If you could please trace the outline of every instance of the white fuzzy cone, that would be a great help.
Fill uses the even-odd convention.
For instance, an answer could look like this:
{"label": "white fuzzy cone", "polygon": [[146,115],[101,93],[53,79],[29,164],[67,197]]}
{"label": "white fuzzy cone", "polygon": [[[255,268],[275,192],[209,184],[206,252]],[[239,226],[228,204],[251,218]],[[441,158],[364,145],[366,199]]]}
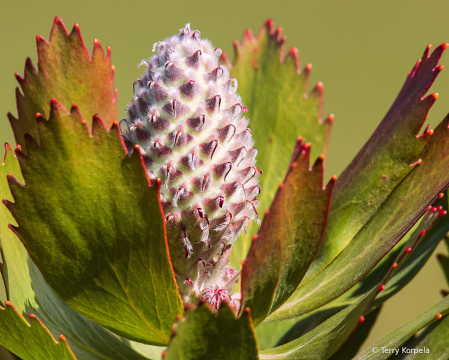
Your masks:
{"label": "white fuzzy cone", "polygon": [[161,179],[161,200],[165,217],[171,258],[180,293],[185,303],[194,302],[199,298],[205,299],[217,308],[223,300],[236,307],[236,300],[231,299],[229,293],[238,279],[237,271],[227,266],[233,242],[237,239],[241,231],[245,231],[251,219],[258,219],[256,198],[260,191],[257,178],[262,172],[254,166],[257,151],[253,146],[252,133],[247,127],[249,122],[242,114],[247,111],[236,92],[238,80],[229,77],[229,71],[225,65],[219,66],[220,49],[215,49],[208,40],[201,40],[199,31],[191,31],[188,23],[177,35],[155,44],[152,51],[158,51],[149,61],[140,62],[148,68],[140,80],[134,81],[134,98],[127,111],[129,117],[121,121],[120,126],[123,139],[129,151],[137,144],[144,158],[148,173],[152,180]]}

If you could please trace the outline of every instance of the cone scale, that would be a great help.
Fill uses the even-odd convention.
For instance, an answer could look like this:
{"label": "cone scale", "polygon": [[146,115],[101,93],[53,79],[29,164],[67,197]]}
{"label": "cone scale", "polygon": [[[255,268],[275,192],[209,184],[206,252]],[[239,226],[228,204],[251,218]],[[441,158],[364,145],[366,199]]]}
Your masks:
{"label": "cone scale", "polygon": [[253,219],[258,220],[257,206],[258,202],[256,198],[260,191],[257,178],[262,172],[254,166],[257,151],[253,146],[252,134],[248,126],[248,120],[243,116],[246,111],[237,92],[237,79],[229,77],[229,71],[225,65],[219,65],[220,49],[215,49],[208,40],[201,40],[199,31],[192,31],[188,24],[178,34],[161,42],[155,43],[153,49],[157,54],[139,64],[145,66],[146,70],[142,77],[134,82],[134,97],[127,110],[128,117],[120,122],[122,137],[129,152],[141,151],[150,179],[161,181],[161,201],[165,217],[171,258],[180,293],[185,303],[195,302],[201,299],[208,301],[217,309],[222,302],[227,302],[235,309],[239,308],[238,294],[229,295],[238,278],[238,272],[228,265],[233,243]]}

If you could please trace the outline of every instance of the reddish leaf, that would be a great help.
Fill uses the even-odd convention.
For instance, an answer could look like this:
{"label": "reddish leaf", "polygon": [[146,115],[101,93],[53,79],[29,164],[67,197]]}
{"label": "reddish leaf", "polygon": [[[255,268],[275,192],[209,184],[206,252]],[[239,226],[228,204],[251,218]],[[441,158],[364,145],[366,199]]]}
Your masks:
{"label": "reddish leaf", "polygon": [[248,256],[244,263],[242,271],[242,309],[250,306],[255,326],[284,303],[298,286],[316,254],[323,236],[327,218],[330,198],[335,180],[334,176],[323,191],[323,167],[324,155],[318,158],[313,167],[309,170],[310,144],[301,144],[302,138],[297,143],[290,167],[284,183],[280,184],[278,191],[268,213],[266,213],[259,233],[253,239]]}
{"label": "reddish leaf", "polygon": [[425,135],[417,136],[420,129],[425,121],[428,111],[437,98],[437,94],[424,96],[443,67],[437,66],[439,59],[448,45],[444,44],[435,49],[433,53],[429,55],[430,46],[427,47],[422,58],[408,75],[404,85],[397,98],[381,123],[369,140],[351,163],[341,175],[333,193],[328,225],[324,239],[316,258],[302,285],[324,268],[353,240],[356,235],[377,211],[398,185],[414,169],[410,165],[419,160],[418,154],[431,137],[432,131],[427,128]]}
{"label": "reddish leaf", "polygon": [[182,303],[177,288],[169,256],[163,215],[159,197],[160,184],[150,187],[148,178],[140,152],[135,150],[129,158],[120,137],[117,121],[109,132],[99,118],[95,116],[91,137],[77,107],[73,107],[70,114],[55,99],[48,121],[40,118],[38,127],[41,138],[41,148],[27,134],[28,156],[16,151],[26,185],[21,184],[11,175],[7,176],[15,203],[4,201],[18,223],[18,227],[11,226],[22,241],[47,282],[63,301],[85,316],[112,331],[129,339],[156,345],[164,345],[169,339],[170,330],[176,315],[182,313]]}
{"label": "reddish leaf", "polygon": [[277,320],[294,317],[311,311],[335,299],[353,286],[367,275],[381,259],[385,256],[413,225],[427,210],[428,206],[439,200],[440,194],[449,186],[449,133],[449,115],[439,125],[419,156],[423,160],[401,183],[393,192],[354,240],[328,267],[305,285],[298,288],[290,299],[272,316],[272,320]]}
{"label": "reddish leaf", "polygon": [[50,100],[55,98],[67,108],[76,103],[85,119],[91,119],[93,115],[98,114],[109,128],[117,120],[116,99],[116,92],[113,84],[114,68],[111,64],[110,48],[108,48],[106,58],[99,41],[95,39],[92,57],[90,57],[81,36],[78,24],[75,25],[69,35],[61,19],[57,17],[54,21],[49,43],[40,34],[36,38],[38,57],[38,72],[34,67],[29,57],[26,61],[24,78],[15,73],[23,94],[16,88],[16,95],[18,114],[18,120],[10,112],[8,115],[17,143],[21,145],[24,152],[26,152],[24,136],[27,132],[38,140],[38,135],[35,118],[36,113],[42,114],[45,118],[49,118],[50,108]]}

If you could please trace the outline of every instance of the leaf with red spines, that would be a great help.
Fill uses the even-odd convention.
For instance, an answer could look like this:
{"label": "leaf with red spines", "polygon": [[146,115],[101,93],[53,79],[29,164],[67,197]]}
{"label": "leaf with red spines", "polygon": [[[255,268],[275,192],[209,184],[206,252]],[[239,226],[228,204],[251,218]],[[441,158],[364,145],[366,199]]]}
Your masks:
{"label": "leaf with red spines", "polygon": [[[417,246],[423,238],[425,231],[421,230],[414,233],[405,246],[404,245],[396,258],[395,266],[390,268],[381,281],[375,284],[355,301],[350,302],[346,308],[334,315],[331,311],[326,314],[327,319],[303,336],[291,338],[292,334],[287,334],[281,342],[290,341],[270,350],[261,352],[260,359],[291,359],[315,357],[320,358],[329,358],[333,353],[337,359],[337,353],[344,358],[348,358],[343,355],[354,351],[355,346],[360,346],[363,341],[359,340],[357,344],[350,341],[364,334],[358,334],[361,330],[360,325],[365,323],[365,317],[369,318],[368,310],[378,296],[383,293],[395,278],[402,267],[409,260]],[[444,300],[431,311],[426,313],[422,318],[426,324],[435,320],[434,315],[440,313],[447,313],[449,309],[449,298]],[[433,228],[440,216],[439,213],[434,212],[427,221],[421,223],[422,228],[427,229]],[[407,331],[412,335],[420,328],[413,326],[407,327]],[[341,348],[342,344],[347,344],[346,348]],[[340,348],[341,352],[334,353]],[[352,332],[352,337],[347,338]],[[290,336],[291,341],[287,340]]]}
{"label": "leaf with red spines", "polygon": [[435,131],[418,156],[422,161],[395,189],[370,220],[357,235],[354,239],[329,266],[303,286],[299,286],[289,300],[274,314],[277,319],[288,318],[309,312],[333,300],[348,290],[366,276],[375,266],[397,243],[412,227],[427,210],[428,206],[437,201],[441,193],[449,186],[449,174],[446,170],[449,166],[449,115],[438,126]]}
{"label": "leaf with red spines", "polygon": [[417,136],[426,118],[428,112],[439,95],[434,94],[424,97],[426,93],[443,67],[437,64],[448,44],[441,44],[430,55],[430,45],[426,49],[423,56],[408,75],[402,89],[388,112],[376,130],[351,163],[340,176],[333,194],[327,229],[322,244],[315,260],[303,283],[304,284],[333,261],[347,245],[356,237],[358,232],[366,225],[394,190],[409,173],[413,171],[413,164],[418,164],[420,160],[419,153],[430,139],[433,132],[430,128],[426,129],[423,135]]}
{"label": "leaf with red spines", "polygon": [[311,169],[309,164],[310,150],[310,144],[302,144],[303,139],[298,139],[293,157],[285,181],[281,184],[270,208],[266,214],[259,231],[254,237],[248,256],[244,261],[242,272],[241,292],[242,296],[242,308],[249,307],[256,327],[266,317],[279,308],[290,296],[301,281],[317,252],[324,233],[332,190],[335,182],[335,177],[331,180],[323,191],[323,166],[324,156],[320,156]]}
{"label": "leaf with red spines", "polygon": [[177,314],[182,313],[182,306],[169,257],[163,215],[159,198],[159,185],[151,187],[139,150],[128,157],[120,136],[117,122],[109,132],[98,117],[94,118],[91,136],[76,106],[68,113],[56,99],[52,104],[49,121],[39,118],[38,125],[41,147],[27,134],[28,156],[16,150],[26,185],[22,185],[12,176],[7,176],[15,203],[5,202],[19,225],[11,227],[22,241],[47,282],[63,301],[88,318],[116,333],[129,339],[155,345],[163,345],[168,342],[172,324]]}
{"label": "leaf with red spines", "polygon": [[[274,29],[272,20],[268,20],[261,28],[255,38],[250,30],[246,30],[241,43],[235,42],[235,58],[230,74],[238,79],[238,90],[248,111],[246,115],[250,120],[251,130],[258,150],[257,167],[264,171],[259,181],[262,191],[258,198],[260,202],[258,210],[262,217],[265,210],[268,209],[276,193],[279,182],[283,179],[290,160],[291,149],[300,135],[312,143],[311,158],[315,159],[321,154],[326,155],[333,115],[322,119],[323,86],[320,82],[309,91],[309,77],[312,67],[309,63],[301,70],[297,49],[293,48],[284,56],[285,39],[280,28]],[[251,243],[251,236],[257,232],[257,225],[250,224],[247,235],[235,242],[231,259],[234,266],[238,266],[241,260],[245,258]]]}
{"label": "leaf with red spines", "polygon": [[[449,230],[449,224],[446,217],[441,217],[445,210],[433,212],[430,210],[418,224],[399,242],[365,278],[340,297],[329,303],[299,318],[275,322],[266,322],[257,328],[259,342],[263,339],[268,337],[264,334],[271,334],[268,345],[264,349],[284,344],[300,337],[346,307],[358,300],[362,295],[380,284],[386,284],[385,289],[378,294],[365,315],[369,314],[372,310],[379,306],[407,285],[425,264],[430,257],[440,241],[442,236]],[[278,325],[286,322],[290,325],[290,330],[286,329],[273,337],[274,330]],[[443,198],[441,202],[447,209],[447,199]],[[406,252],[407,248],[412,248],[412,252]]]}
{"label": "leaf with red spines", "polygon": [[116,91],[113,84],[114,68],[111,64],[110,48],[108,48],[106,57],[99,41],[95,38],[92,57],[90,57],[82,39],[78,24],[74,26],[72,32],[69,34],[61,19],[56,17],[50,35],[50,41],[46,41],[40,34],[36,38],[38,57],[38,69],[36,70],[29,58],[26,60],[24,77],[16,74],[22,93],[16,88],[16,97],[18,113],[18,120],[12,114],[8,114],[17,144],[21,145],[24,152],[27,152],[24,136],[28,133],[38,140],[35,116],[38,112],[48,119],[50,112],[50,99],[56,99],[67,108],[77,104],[85,119],[91,119],[93,115],[98,114],[109,127],[117,120],[116,99]]}
{"label": "leaf with red spines", "polygon": [[[14,233],[8,228],[8,224],[16,224],[13,217],[4,205],[0,203],[0,262],[4,262],[0,268],[0,272],[4,280],[8,299],[25,318],[31,313],[35,314],[55,337],[61,334],[65,337],[76,357],[82,359],[100,360],[101,359],[120,360],[125,358],[129,360],[144,360],[145,358],[132,349],[129,342],[113,334],[101,326],[88,319],[63,302],[47,284],[39,270],[33,262],[24,246]],[[18,160],[14,155],[10,146],[6,145],[6,151],[4,165],[0,164],[0,199],[12,199],[6,176],[10,173],[20,181],[24,183]],[[9,348],[14,352],[20,352],[23,345],[21,342],[12,344],[10,338],[20,338],[22,329],[15,328],[6,335],[0,336],[0,344],[10,344]],[[7,328],[10,323],[10,318],[7,312],[0,312],[0,328]],[[45,360],[51,359],[47,356],[43,356]],[[0,360],[3,354],[0,349]],[[38,348],[34,351],[38,355]]]}
{"label": "leaf with red spines", "polygon": [[0,306],[0,317],[2,320],[2,326],[0,326],[0,337],[2,345],[14,352],[18,356],[24,359],[45,360],[51,359],[66,360],[77,360],[63,335],[59,335],[59,341],[56,340],[44,324],[33,314],[29,315],[29,324],[25,319],[9,301],[7,301],[4,308]]}
{"label": "leaf with red spines", "polygon": [[201,303],[198,307],[192,305],[186,308],[186,316],[173,326],[173,335],[167,350],[162,359],[167,360],[258,360],[258,355],[257,340],[255,336],[254,329],[251,319],[249,309],[245,309],[240,318],[236,318],[235,314],[226,303],[223,303],[216,313],[212,311],[205,303]]}

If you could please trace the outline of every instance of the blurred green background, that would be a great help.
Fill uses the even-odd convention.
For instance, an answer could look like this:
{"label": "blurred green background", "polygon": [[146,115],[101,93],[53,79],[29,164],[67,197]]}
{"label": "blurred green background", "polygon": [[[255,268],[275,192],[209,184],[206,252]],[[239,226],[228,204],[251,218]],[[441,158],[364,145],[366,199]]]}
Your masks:
{"label": "blurred green background", "polygon": [[[438,0],[425,4],[421,1],[299,1],[234,1],[141,1],[123,2],[115,0],[103,1],[84,0],[72,1],[17,1],[2,0],[0,7],[0,142],[14,142],[6,115],[8,111],[16,115],[14,90],[17,85],[14,72],[22,74],[26,57],[30,56],[36,66],[35,35],[40,34],[48,39],[54,16],[61,16],[69,32],[75,22],[79,23],[86,46],[91,52],[94,38],[98,38],[103,46],[112,47],[112,62],[116,66],[115,85],[119,89],[118,100],[119,118],[132,96],[132,82],[141,74],[136,65],[141,59],[150,57],[153,43],[173,34],[189,21],[193,29],[201,29],[202,37],[211,39],[214,45],[221,48],[233,57],[232,41],[241,38],[245,28],[258,29],[267,18],[273,18],[276,26],[282,26],[287,37],[287,46],[297,46],[302,66],[312,62],[311,84],[320,81],[324,83],[324,115],[333,112],[335,117],[327,162],[326,180],[335,174],[340,174],[368,138],[389,108],[416,60],[420,58],[427,44],[437,45],[449,41],[448,0]],[[447,287],[434,256],[411,284],[386,304],[367,343],[387,333],[408,319],[425,310],[440,299],[439,289]],[[449,70],[445,70],[430,90],[441,95],[428,116],[428,122],[435,127],[449,111]],[[443,56],[441,63],[449,63],[448,53]],[[445,251],[441,244],[437,251]]]}

